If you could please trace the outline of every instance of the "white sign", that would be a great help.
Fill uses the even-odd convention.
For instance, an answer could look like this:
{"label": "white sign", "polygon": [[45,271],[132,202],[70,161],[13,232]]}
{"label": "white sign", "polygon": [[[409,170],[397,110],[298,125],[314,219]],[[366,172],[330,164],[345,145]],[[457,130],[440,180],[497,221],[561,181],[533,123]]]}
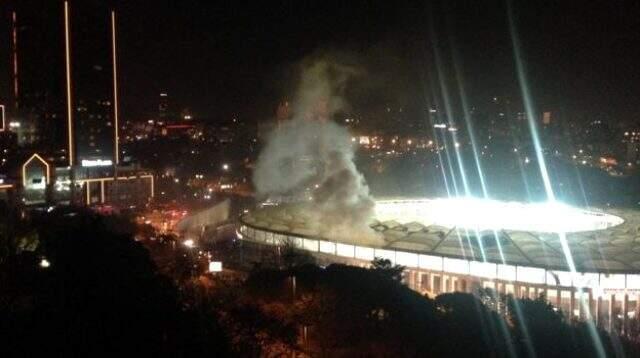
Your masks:
{"label": "white sign", "polygon": [[221,272],[222,270],[222,262],[218,261],[212,261],[210,262],[209,263],[209,272]]}
{"label": "white sign", "polygon": [[106,160],[98,159],[96,160],[82,160],[81,163],[82,167],[94,167],[105,166],[109,166],[113,165],[113,164],[112,160]]}

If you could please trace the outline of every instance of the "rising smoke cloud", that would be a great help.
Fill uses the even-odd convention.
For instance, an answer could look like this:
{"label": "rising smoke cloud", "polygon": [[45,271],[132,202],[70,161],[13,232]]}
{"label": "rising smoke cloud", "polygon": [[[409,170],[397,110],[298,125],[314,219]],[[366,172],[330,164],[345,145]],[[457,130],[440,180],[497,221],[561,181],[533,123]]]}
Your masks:
{"label": "rising smoke cloud", "polygon": [[296,95],[292,101],[293,119],[278,124],[267,137],[266,144],[259,156],[254,173],[254,182],[258,195],[263,198],[294,198],[307,203],[300,208],[310,220],[307,224],[320,235],[338,237],[354,241],[379,240],[369,226],[374,214],[374,203],[364,178],[358,171],[354,162],[354,152],[349,131],[330,120],[336,112],[347,106],[343,95],[349,80],[361,73],[355,67],[343,65],[327,57],[304,62]]}

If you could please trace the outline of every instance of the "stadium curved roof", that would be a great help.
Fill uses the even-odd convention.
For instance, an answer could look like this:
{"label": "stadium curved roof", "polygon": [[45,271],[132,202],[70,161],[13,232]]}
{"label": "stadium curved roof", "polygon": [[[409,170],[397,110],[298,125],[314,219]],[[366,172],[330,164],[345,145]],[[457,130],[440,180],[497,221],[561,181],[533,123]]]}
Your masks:
{"label": "stadium curved roof", "polygon": [[[526,230],[499,229],[479,231],[406,220],[407,216],[391,219],[387,216],[382,220],[374,220],[371,225],[372,229],[383,236],[384,240],[367,246],[470,260],[530,266],[553,270],[569,271],[562,247],[561,238],[557,233]],[[610,216],[619,219],[614,226],[605,229],[567,233],[566,237],[577,271],[584,272],[617,273],[640,273],[640,212],[626,209],[607,209],[589,212],[598,215]],[[263,208],[243,216],[241,222],[254,228],[281,234],[351,243],[347,241],[324,236],[309,223],[309,214],[296,205],[281,205]],[[378,205],[392,202],[400,206],[417,200],[378,201]]]}

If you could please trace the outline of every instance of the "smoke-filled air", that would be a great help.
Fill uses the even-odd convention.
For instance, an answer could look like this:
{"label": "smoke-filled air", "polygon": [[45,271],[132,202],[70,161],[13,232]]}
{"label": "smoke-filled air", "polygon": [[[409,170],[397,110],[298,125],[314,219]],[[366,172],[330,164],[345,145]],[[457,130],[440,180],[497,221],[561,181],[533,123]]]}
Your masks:
{"label": "smoke-filled air", "polygon": [[332,121],[333,114],[347,105],[342,95],[349,80],[359,73],[356,69],[322,58],[303,66],[296,95],[291,103],[292,119],[278,122],[267,138],[266,143],[258,159],[254,174],[254,183],[258,196],[264,199],[295,201],[306,203],[297,206],[309,220],[309,225],[322,236],[338,237],[354,241],[379,240],[369,225],[374,215],[374,203],[364,178],[358,171],[354,162],[354,152],[349,131]]}

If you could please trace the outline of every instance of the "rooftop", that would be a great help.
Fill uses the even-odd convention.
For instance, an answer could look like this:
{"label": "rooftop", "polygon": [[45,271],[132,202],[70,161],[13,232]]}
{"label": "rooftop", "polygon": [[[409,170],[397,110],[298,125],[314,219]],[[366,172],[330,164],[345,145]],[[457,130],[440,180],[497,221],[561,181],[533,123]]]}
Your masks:
{"label": "rooftop", "polygon": [[[577,270],[583,272],[640,273],[640,212],[628,209],[584,210],[576,209],[582,214],[596,218],[595,224],[589,222],[576,224],[579,230],[561,235],[554,232],[544,232],[550,227],[545,227],[541,230],[535,230],[531,227],[524,229],[493,227],[480,230],[458,227],[427,219],[417,220],[414,206],[418,203],[429,209],[432,199],[378,200],[376,210],[380,216],[371,223],[371,228],[384,237],[383,241],[371,242],[371,247],[392,249],[417,253],[479,261],[486,261],[499,264],[504,263],[569,271],[563,251],[561,237],[565,237]],[[288,204],[263,208],[243,216],[242,221],[252,227],[286,235],[352,243],[323,235],[324,229],[312,227],[308,211],[302,211],[299,205]],[[567,217],[555,218],[557,223],[562,223]],[[362,240],[353,240],[355,244],[362,245]],[[567,215],[563,208],[559,213]],[[413,210],[413,216],[406,213]],[[392,210],[389,205],[396,205]]]}

